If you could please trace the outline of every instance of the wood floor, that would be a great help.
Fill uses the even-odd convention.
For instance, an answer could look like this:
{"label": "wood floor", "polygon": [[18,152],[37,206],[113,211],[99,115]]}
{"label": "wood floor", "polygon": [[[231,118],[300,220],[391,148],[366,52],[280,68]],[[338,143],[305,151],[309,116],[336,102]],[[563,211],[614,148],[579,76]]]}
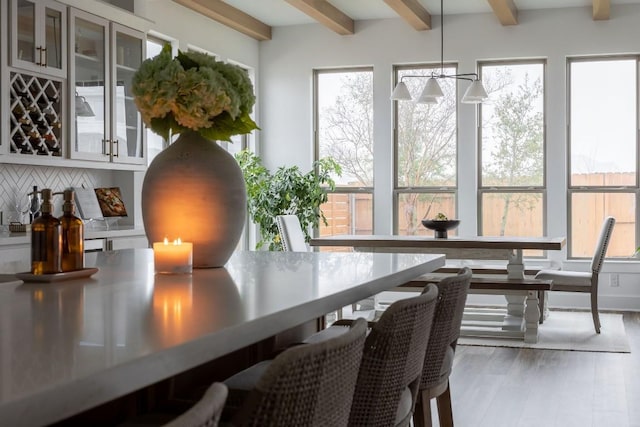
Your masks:
{"label": "wood floor", "polygon": [[456,427],[519,427],[523,426],[550,427],[554,426],[563,427],[640,427],[640,313],[624,313],[624,321],[631,348],[631,353],[607,353],[467,346],[458,346],[451,382],[452,403]]}

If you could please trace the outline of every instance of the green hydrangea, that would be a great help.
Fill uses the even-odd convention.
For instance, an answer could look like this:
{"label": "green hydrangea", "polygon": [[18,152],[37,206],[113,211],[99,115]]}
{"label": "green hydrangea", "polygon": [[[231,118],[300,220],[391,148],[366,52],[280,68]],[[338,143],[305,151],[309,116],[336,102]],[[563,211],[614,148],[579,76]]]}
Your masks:
{"label": "green hydrangea", "polygon": [[238,66],[217,61],[212,56],[197,52],[179,52],[177,57],[172,58],[170,45],[165,45],[160,54],[153,58],[145,60],[133,77],[132,90],[135,102],[145,123],[151,130],[168,140],[170,133],[175,135],[192,129],[208,139],[230,141],[231,136],[250,132],[258,127],[250,117],[255,101],[252,84],[245,70]]}

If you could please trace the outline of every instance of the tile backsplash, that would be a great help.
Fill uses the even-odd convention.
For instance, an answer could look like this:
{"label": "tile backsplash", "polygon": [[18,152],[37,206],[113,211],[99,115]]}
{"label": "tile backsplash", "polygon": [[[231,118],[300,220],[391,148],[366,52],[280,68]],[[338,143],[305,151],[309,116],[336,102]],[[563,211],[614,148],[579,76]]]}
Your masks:
{"label": "tile backsplash", "polygon": [[[16,205],[20,203],[24,209],[28,204],[28,194],[32,189],[36,184],[39,189],[48,188],[59,191],[69,187],[79,187],[92,188],[111,185],[113,181],[113,172],[109,170],[49,167],[43,166],[0,164],[0,209],[3,213],[3,224],[8,224],[10,220],[16,220]],[[59,203],[56,203],[56,211],[60,210]],[[25,216],[24,221],[28,222],[28,216]]]}

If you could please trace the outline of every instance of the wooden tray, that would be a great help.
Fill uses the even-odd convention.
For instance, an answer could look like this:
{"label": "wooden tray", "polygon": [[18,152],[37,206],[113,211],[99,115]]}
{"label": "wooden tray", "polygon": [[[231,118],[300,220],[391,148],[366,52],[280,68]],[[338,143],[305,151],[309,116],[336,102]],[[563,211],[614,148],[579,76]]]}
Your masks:
{"label": "wooden tray", "polygon": [[83,269],[66,272],[50,274],[35,275],[29,272],[17,273],[14,275],[25,282],[53,282],[88,277],[99,271],[99,268],[85,268]]}

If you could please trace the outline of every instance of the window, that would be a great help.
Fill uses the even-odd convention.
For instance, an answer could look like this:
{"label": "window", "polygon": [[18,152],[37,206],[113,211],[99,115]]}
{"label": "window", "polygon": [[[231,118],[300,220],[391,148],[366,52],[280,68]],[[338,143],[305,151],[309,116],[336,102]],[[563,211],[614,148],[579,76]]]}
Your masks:
{"label": "window", "polygon": [[[146,128],[147,150],[147,164],[150,164],[154,157],[168,145],[166,141],[159,135],[155,133],[148,128]],[[160,53],[164,45],[168,43],[171,44],[170,41],[149,35],[147,35],[146,50],[147,58],[150,58],[154,57]]]}
{"label": "window", "polygon": [[[546,191],[545,162],[545,113],[544,104],[545,82],[545,62],[541,60],[510,62],[485,62],[480,64],[480,74],[489,95],[489,101],[480,105],[479,152],[479,234],[489,236],[543,236],[545,232],[545,195]],[[542,255],[537,251],[528,251],[526,255]]]}
{"label": "window", "polygon": [[328,221],[328,225],[320,224],[319,236],[326,236],[340,234],[372,234],[373,228],[373,72],[371,68],[316,70],[314,74],[314,85],[316,144],[316,158],[331,157],[342,167],[342,176],[333,176],[337,188],[329,194],[329,200],[321,208]]}
{"label": "window", "polygon": [[637,73],[638,56],[623,56],[625,57],[573,58],[568,60],[569,88],[569,145],[568,166],[569,258],[592,257],[604,217],[611,215],[616,218],[616,225],[607,253],[608,257],[625,257],[633,254],[637,245],[636,211],[638,187],[637,152],[637,104],[638,100]]}
{"label": "window", "polygon": [[[401,235],[413,235],[418,234],[429,235],[433,233],[422,226],[421,221],[424,217],[433,218],[440,212],[451,218],[456,218],[457,166],[457,110],[456,79],[439,79],[444,95],[437,104],[421,104],[414,102],[396,102],[394,107],[395,123],[395,188],[394,192],[395,210],[395,233]],[[440,65],[420,65],[395,67],[395,78],[397,82],[404,76],[404,81],[415,100],[432,72],[440,73]],[[457,70],[455,65],[444,65],[443,74],[456,74]],[[454,229],[450,234],[457,234]]]}

